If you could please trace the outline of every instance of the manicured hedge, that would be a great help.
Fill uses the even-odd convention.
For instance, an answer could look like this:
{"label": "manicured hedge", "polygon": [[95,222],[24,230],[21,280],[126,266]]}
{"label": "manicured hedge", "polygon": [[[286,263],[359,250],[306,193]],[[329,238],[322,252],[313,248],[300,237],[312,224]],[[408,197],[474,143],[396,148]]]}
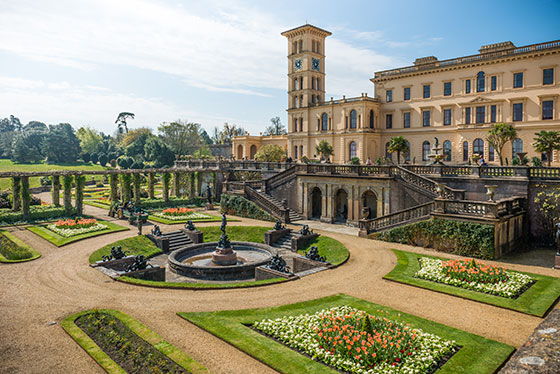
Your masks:
{"label": "manicured hedge", "polygon": [[[44,206],[30,206],[30,220],[35,221],[48,220],[60,218],[68,216],[65,211],[64,207],[50,205]],[[0,209],[0,225],[7,225],[25,221],[22,211],[13,211],[10,209]],[[72,208],[71,215],[75,215],[76,213],[75,208]]]}
{"label": "manicured hedge", "polygon": [[398,227],[374,234],[370,238],[386,241],[433,248],[439,251],[465,256],[487,259],[494,259],[494,227],[490,225],[456,221],[439,219],[428,220]]}
{"label": "manicured hedge", "polygon": [[242,217],[274,222],[276,219],[272,216],[260,208],[252,202],[240,196],[226,194],[222,194],[220,204],[221,208],[221,212],[229,215],[233,215]]}

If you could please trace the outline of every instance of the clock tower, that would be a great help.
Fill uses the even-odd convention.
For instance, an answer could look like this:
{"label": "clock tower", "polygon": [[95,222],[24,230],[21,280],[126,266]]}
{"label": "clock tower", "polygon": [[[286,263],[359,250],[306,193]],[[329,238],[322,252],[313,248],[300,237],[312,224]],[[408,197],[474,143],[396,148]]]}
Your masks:
{"label": "clock tower", "polygon": [[287,31],[280,34],[288,39],[288,59],[289,63],[288,70],[288,117],[289,121],[288,130],[289,134],[309,131],[308,120],[308,110],[313,107],[319,105],[325,101],[325,39],[332,34],[327,31],[311,25],[307,24]]}

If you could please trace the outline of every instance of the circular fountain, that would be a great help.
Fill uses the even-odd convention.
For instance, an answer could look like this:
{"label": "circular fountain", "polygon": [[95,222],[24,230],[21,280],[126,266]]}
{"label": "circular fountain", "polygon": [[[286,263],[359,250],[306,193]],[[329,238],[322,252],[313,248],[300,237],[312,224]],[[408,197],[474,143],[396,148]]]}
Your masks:
{"label": "circular fountain", "polygon": [[168,258],[169,269],[177,274],[191,278],[208,280],[223,281],[249,279],[255,277],[255,267],[267,264],[276,253],[276,248],[264,244],[248,242],[230,242],[225,231],[227,222],[223,214],[221,227],[222,235],[219,242],[193,244],[172,252]]}

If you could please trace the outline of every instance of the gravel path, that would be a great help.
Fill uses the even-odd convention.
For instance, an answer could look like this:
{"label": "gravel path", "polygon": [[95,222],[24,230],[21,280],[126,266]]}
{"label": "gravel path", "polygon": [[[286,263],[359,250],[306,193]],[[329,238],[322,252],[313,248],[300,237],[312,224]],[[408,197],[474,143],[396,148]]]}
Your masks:
{"label": "gravel path", "polygon": [[[337,269],[321,272],[297,281],[258,288],[227,290],[169,290],[140,287],[112,281],[100,272],[88,267],[88,257],[94,250],[117,240],[136,235],[136,229],[131,226],[131,230],[101,236],[77,242],[58,248],[23,228],[9,228],[14,234],[39,251],[43,257],[30,263],[0,265],[0,279],[2,286],[0,299],[0,373],[91,373],[104,371],[61,329],[60,323],[67,315],[90,308],[106,308],[117,309],[134,317],[216,373],[270,373],[274,371],[226,343],[176,316],[176,312],[186,312],[271,307],[342,293],[384,305],[492,339],[519,347],[542,320],[538,318],[495,307],[380,279],[396,265],[396,258],[389,248],[396,248],[422,253],[431,253],[421,248],[369,240],[337,233],[319,232],[339,240],[347,246],[351,254],[349,261]],[[548,275],[558,276],[560,272],[545,268],[507,264],[510,268]],[[86,213],[106,219],[106,210],[86,206]],[[271,225],[260,221],[244,219],[229,225]],[[160,225],[164,232],[172,230],[172,226]],[[220,223],[207,223],[196,226],[216,225]],[[51,321],[56,321],[57,325],[47,325]]]}

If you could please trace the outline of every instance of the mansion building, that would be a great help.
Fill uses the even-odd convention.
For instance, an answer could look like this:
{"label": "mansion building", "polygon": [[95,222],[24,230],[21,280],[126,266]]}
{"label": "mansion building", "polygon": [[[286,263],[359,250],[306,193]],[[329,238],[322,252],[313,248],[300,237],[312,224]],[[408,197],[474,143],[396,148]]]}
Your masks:
{"label": "mansion building", "polygon": [[[332,145],[334,153],[330,160],[335,163],[345,163],[357,156],[363,164],[369,157],[373,161],[381,157],[396,160],[396,154],[387,153],[388,143],[393,136],[402,136],[409,142],[410,153],[403,156],[413,163],[427,163],[436,137],[448,163],[468,163],[474,154],[480,154],[488,164],[499,164],[499,156],[485,139],[493,124],[501,122],[511,123],[517,130],[518,138],[505,146],[503,156],[510,161],[517,153],[526,152],[528,157],[546,158],[546,155],[537,154],[532,145],[536,133],[542,130],[560,131],[559,99],[560,91],[559,69],[560,63],[560,41],[556,41],[517,47],[511,41],[481,46],[478,54],[440,61],[434,56],[418,58],[412,66],[376,72],[371,81],[374,85],[375,98],[363,93],[357,97],[337,99],[325,98],[325,39],[332,33],[308,24],[281,33],[288,39],[288,134],[283,136],[240,136],[233,139],[233,152],[236,159],[252,159],[260,147],[269,144],[277,144],[284,148],[291,159],[298,160],[305,156],[311,159],[320,157],[315,150],[320,141],[325,140]],[[554,152],[553,162],[560,165],[560,153]]]}

